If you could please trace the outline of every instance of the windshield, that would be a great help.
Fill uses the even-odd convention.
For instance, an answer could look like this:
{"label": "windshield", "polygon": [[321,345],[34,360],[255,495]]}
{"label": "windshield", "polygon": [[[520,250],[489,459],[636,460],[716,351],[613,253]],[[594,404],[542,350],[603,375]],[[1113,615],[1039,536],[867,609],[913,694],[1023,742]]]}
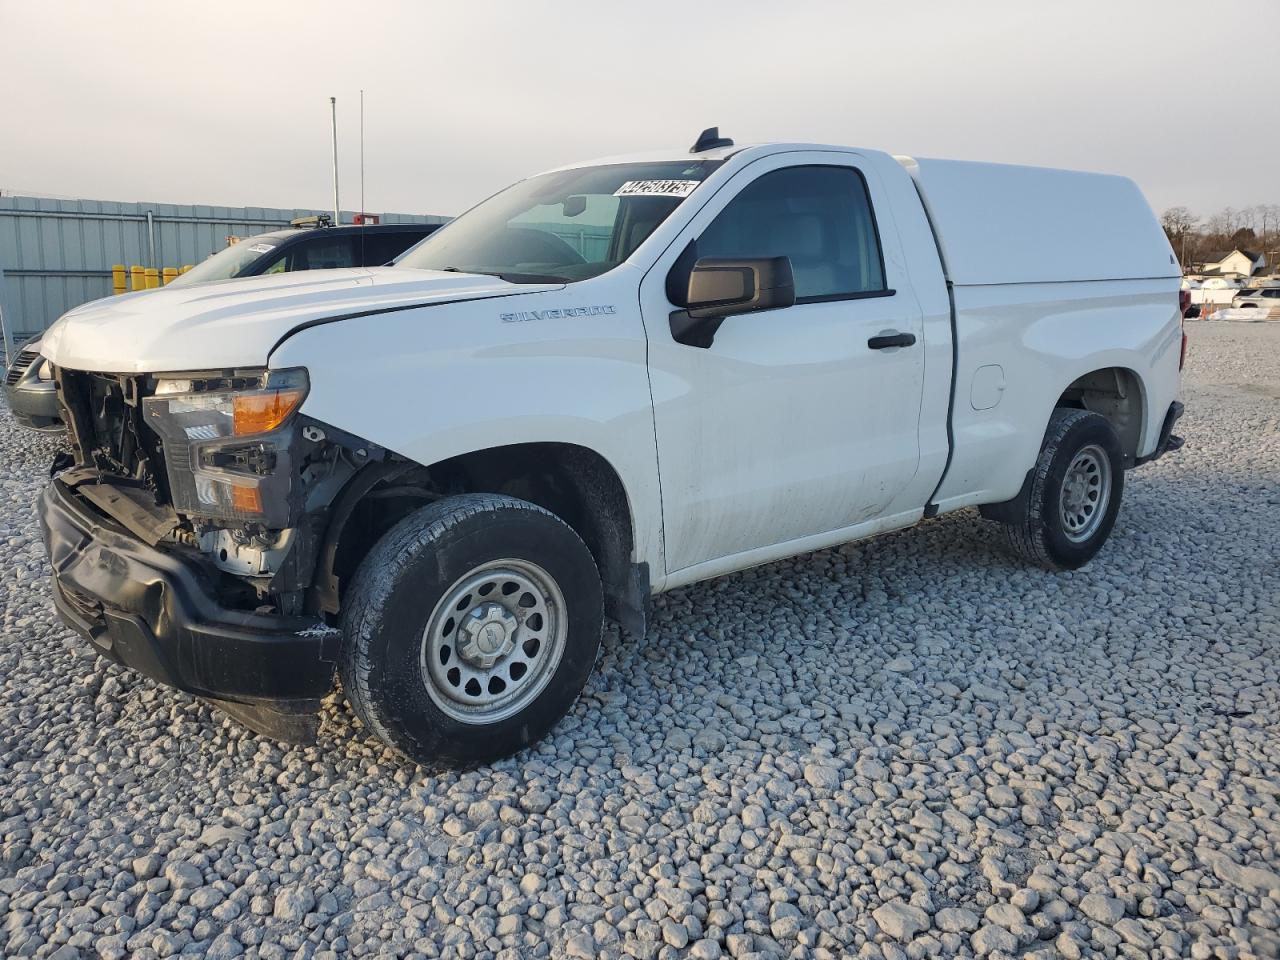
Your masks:
{"label": "windshield", "polygon": [[457,218],[404,255],[393,267],[496,275],[512,282],[573,282],[603,274],[627,258],[722,161],[678,161],[605,165],[550,173],[519,182]]}
{"label": "windshield", "polygon": [[236,277],[246,268],[280,244],[282,238],[276,234],[264,234],[242,240],[212,255],[188,271],[169,282],[166,286],[187,285]]}

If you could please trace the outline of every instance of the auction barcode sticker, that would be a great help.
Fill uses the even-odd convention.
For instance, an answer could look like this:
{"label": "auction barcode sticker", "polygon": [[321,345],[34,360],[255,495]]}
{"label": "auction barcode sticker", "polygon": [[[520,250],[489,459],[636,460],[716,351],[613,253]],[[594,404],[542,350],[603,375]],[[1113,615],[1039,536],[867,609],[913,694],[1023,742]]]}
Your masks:
{"label": "auction barcode sticker", "polygon": [[642,196],[675,197],[684,198],[690,195],[700,182],[695,180],[668,179],[666,180],[639,180],[627,181],[615,192],[614,196],[622,197],[631,196]]}

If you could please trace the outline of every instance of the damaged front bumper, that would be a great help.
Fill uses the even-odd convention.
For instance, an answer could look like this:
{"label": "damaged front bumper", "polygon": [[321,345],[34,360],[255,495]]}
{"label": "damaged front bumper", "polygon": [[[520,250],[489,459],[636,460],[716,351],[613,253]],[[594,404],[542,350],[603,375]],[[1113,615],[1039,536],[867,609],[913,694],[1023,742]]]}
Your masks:
{"label": "damaged front bumper", "polygon": [[200,563],[149,545],[131,531],[98,512],[89,502],[55,478],[42,494],[36,509],[53,570],[53,596],[61,619],[87,639],[98,653],[167,685],[210,700],[254,730],[280,739],[308,742],[314,739],[319,702],[332,688],[340,632],[314,617],[287,617],[228,608],[218,603],[210,574]]}

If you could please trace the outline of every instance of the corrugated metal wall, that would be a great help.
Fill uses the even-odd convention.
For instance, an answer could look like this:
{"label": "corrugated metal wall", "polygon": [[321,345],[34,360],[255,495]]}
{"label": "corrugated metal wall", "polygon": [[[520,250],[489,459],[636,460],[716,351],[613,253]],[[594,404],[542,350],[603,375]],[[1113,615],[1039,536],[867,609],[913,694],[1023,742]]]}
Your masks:
{"label": "corrugated metal wall", "polygon": [[[0,309],[12,343],[46,329],[61,314],[83,302],[112,294],[110,270],[113,264],[165,267],[196,263],[227,246],[227,236],[244,237],[287,226],[290,220],[320,212],[306,209],[247,208],[83,200],[65,200],[10,196],[0,197]],[[445,222],[445,216],[382,213],[380,222]],[[352,212],[343,212],[343,222],[350,222]]]}

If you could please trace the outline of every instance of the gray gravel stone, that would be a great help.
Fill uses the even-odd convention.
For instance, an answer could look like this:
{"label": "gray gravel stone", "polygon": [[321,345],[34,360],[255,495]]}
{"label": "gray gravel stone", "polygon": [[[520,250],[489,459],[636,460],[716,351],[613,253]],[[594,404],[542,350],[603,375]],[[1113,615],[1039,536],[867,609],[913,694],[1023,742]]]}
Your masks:
{"label": "gray gravel stone", "polygon": [[677,949],[683,949],[689,942],[689,935],[687,927],[683,924],[668,918],[661,921],[661,931],[663,940],[668,944]]}
{"label": "gray gravel stone", "polygon": [[243,955],[244,950],[241,944],[230,933],[222,933],[213,940],[205,953],[206,960],[232,960]]}
{"label": "gray gravel stone", "polygon": [[957,907],[947,907],[938,911],[934,918],[934,924],[942,931],[953,933],[967,933],[977,930],[980,922],[978,915],[969,910]]}
{"label": "gray gravel stone", "polygon": [[1011,954],[1019,948],[1018,939],[1010,932],[1001,926],[994,924],[989,924],[982,927],[970,937],[970,943],[975,953],[982,957],[998,951],[1005,954]]}
{"label": "gray gravel stone", "polygon": [[901,942],[907,942],[917,934],[929,928],[930,922],[929,916],[924,910],[901,901],[894,901],[881,906],[872,912],[872,916],[883,931]]}
{"label": "gray gravel stone", "polygon": [[882,762],[875,757],[863,756],[855,763],[855,770],[859,777],[872,781],[882,781],[888,779],[888,770]]}
{"label": "gray gravel stone", "polygon": [[1082,898],[1079,905],[1081,912],[1090,919],[1108,926],[1114,925],[1120,918],[1124,916],[1125,908],[1122,900],[1099,893],[1091,893]]}
{"label": "gray gravel stone", "polygon": [[1115,923],[1114,930],[1128,943],[1141,950],[1150,951],[1154,945],[1154,941],[1137,920],[1132,918],[1124,918]]}
{"label": "gray gravel stone", "polygon": [[272,914],[274,919],[294,923],[300,922],[311,910],[315,904],[315,898],[313,892],[305,887],[287,887],[279,891],[275,896]]}
{"label": "gray gravel stone", "polygon": [[183,862],[170,862],[165,865],[163,875],[175,889],[183,889],[197,887],[203,883],[203,878],[200,869],[192,864]]}
{"label": "gray gravel stone", "polygon": [[813,787],[825,790],[836,790],[840,784],[840,778],[838,772],[833,768],[823,765],[810,763],[804,767],[804,778]]}
{"label": "gray gravel stone", "polygon": [[155,854],[135,857],[131,862],[131,867],[134,874],[139,880],[147,880],[157,875],[163,864],[162,858]]}
{"label": "gray gravel stone", "polygon": [[1040,904],[1040,895],[1036,890],[1029,888],[1024,888],[1014,892],[1009,901],[1024,914],[1033,914]]}

